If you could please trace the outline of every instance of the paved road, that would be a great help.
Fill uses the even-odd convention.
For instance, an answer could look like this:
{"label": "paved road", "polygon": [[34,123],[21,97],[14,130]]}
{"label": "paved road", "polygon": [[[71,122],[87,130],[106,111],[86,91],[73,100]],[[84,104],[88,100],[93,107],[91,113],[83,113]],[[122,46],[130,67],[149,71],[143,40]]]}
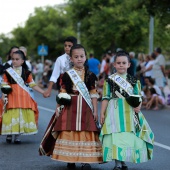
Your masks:
{"label": "paved road", "polygon": [[[21,136],[22,143],[21,145],[9,144],[5,143],[5,136],[0,136],[0,170],[66,170],[66,163],[51,160],[50,157],[43,156],[39,156],[38,151],[39,144],[41,140],[48,123],[54,111],[56,104],[55,100],[55,96],[56,92],[54,91],[50,98],[45,99],[39,94],[35,93],[35,97],[37,102],[38,102],[40,114],[39,125],[39,132],[37,135],[27,136]],[[160,111],[150,111],[142,110],[151,127],[155,135],[155,139],[154,156],[153,160],[146,163],[138,164],[128,163],[129,169],[132,170],[170,170],[170,109],[167,108]],[[114,166],[114,162],[110,162],[105,164],[92,164],[93,170],[112,170]],[[81,170],[81,164],[76,164],[77,166],[76,170]],[[99,107],[100,109],[100,102]]]}

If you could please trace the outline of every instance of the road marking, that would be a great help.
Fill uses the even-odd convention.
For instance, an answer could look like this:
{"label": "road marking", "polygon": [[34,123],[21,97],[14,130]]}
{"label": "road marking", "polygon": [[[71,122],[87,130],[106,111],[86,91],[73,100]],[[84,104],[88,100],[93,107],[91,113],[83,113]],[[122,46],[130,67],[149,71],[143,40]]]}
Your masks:
{"label": "road marking", "polygon": [[[166,145],[156,142],[154,142],[154,145],[165,149],[170,150],[170,147]],[[56,111],[51,109],[50,109],[40,106],[37,107],[43,110],[48,111],[54,113]]]}
{"label": "road marking", "polygon": [[170,147],[166,145],[156,142],[154,142],[154,146],[155,145],[165,149],[170,150]]}
{"label": "road marking", "polygon": [[56,111],[51,109],[50,109],[40,106],[38,106],[38,108],[43,110],[48,111],[54,113]]}

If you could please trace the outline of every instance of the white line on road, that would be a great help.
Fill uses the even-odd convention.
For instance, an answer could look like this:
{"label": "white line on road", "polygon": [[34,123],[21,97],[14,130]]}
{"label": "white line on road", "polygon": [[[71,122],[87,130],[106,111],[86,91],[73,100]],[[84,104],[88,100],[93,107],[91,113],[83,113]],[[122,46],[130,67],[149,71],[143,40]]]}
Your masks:
{"label": "white line on road", "polygon": [[50,109],[40,106],[38,106],[38,108],[43,110],[48,111],[54,113],[56,111],[51,109]]}
{"label": "white line on road", "polygon": [[160,143],[156,142],[154,142],[154,145],[158,146],[165,149],[170,150],[170,147]]}
{"label": "white line on road", "polygon": [[[156,142],[154,142],[154,145],[165,149],[170,150],[170,147],[166,145]],[[50,109],[40,106],[37,107],[43,110],[48,111],[54,113],[56,111],[51,109]]]}

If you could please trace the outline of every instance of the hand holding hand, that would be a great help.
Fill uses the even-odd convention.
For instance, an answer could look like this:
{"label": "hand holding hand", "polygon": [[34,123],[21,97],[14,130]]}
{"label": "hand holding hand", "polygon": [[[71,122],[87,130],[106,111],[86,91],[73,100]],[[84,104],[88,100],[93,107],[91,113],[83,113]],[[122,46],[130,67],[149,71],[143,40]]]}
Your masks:
{"label": "hand holding hand", "polygon": [[47,89],[43,94],[43,95],[45,98],[50,97],[50,93]]}

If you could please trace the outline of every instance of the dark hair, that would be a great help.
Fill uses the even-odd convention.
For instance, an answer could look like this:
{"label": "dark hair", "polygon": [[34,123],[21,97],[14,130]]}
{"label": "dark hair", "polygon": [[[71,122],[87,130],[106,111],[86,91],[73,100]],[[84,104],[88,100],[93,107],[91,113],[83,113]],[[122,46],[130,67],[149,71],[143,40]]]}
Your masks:
{"label": "dark hair", "polygon": [[12,54],[16,54],[20,55],[21,59],[24,60],[23,64],[22,65],[23,68],[27,70],[28,70],[28,67],[26,63],[25,60],[26,62],[26,57],[23,51],[19,50],[18,50]]}
{"label": "dark hair", "polygon": [[122,56],[126,56],[129,62],[130,62],[130,58],[129,53],[126,53],[128,52],[121,50],[123,51],[120,51],[116,52],[116,54],[114,58],[114,63],[118,57]]}
{"label": "dark hair", "polygon": [[[83,49],[85,53],[86,56],[86,51],[84,47],[80,44],[75,44],[77,45],[73,45],[70,50],[70,57],[72,57],[73,50],[78,49]],[[88,61],[87,58],[84,64],[84,65],[88,70]]]}
{"label": "dark hair", "polygon": [[72,54],[73,50],[78,49],[83,49],[85,51],[85,55],[86,55],[86,51],[84,47],[80,44],[75,44],[77,45],[73,45],[70,50],[70,57],[72,57]]}
{"label": "dark hair", "polygon": [[157,53],[161,53],[162,51],[160,47],[156,47],[155,50]]}
{"label": "dark hair", "polygon": [[72,45],[76,45],[77,44],[77,40],[74,36],[70,36],[68,37],[64,40],[64,44],[66,42],[70,42],[74,44]]}
{"label": "dark hair", "polygon": [[149,81],[153,86],[155,84],[155,80],[154,79],[150,77],[149,80]]}
{"label": "dark hair", "polygon": [[19,47],[17,46],[12,46],[9,51],[7,55],[8,55],[8,60],[7,58],[8,61],[12,59],[11,58],[10,54],[13,49],[16,48],[19,50]]}
{"label": "dark hair", "polygon": [[90,58],[94,56],[91,52],[89,56],[90,56]]}
{"label": "dark hair", "polygon": [[155,53],[152,53],[151,56],[154,60],[156,57]]}
{"label": "dark hair", "polygon": [[109,63],[110,61],[110,59],[108,57],[106,60],[106,63]]}
{"label": "dark hair", "polygon": [[156,90],[154,89],[156,88],[150,88],[151,95],[152,94],[157,94]]}

